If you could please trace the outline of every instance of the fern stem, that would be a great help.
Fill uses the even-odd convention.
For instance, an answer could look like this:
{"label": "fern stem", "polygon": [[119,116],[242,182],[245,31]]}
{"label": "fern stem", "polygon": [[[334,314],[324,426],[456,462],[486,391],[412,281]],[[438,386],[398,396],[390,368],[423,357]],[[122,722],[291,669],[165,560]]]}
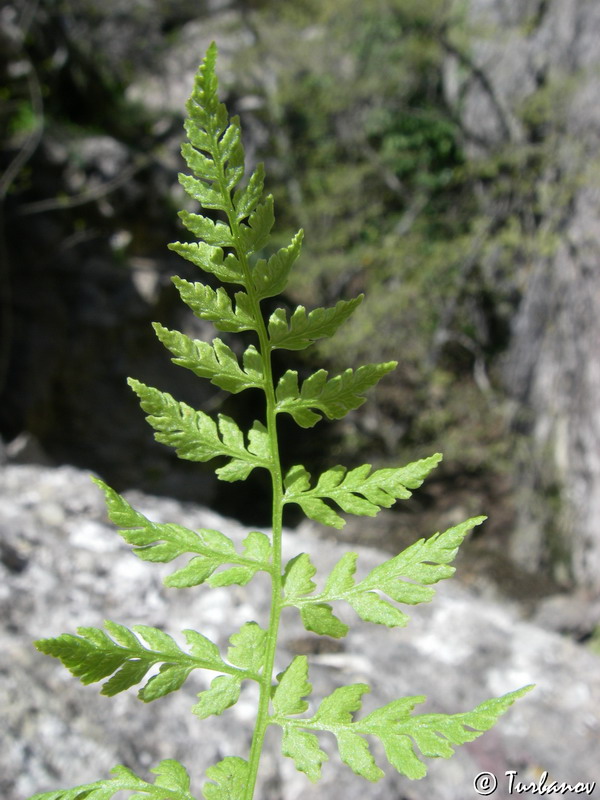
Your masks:
{"label": "fern stem", "polygon": [[[259,683],[260,691],[257,715],[248,762],[248,774],[243,800],[252,800],[254,793],[265,735],[270,719],[269,709],[280,618],[283,605],[282,580],[282,524],[284,491],[276,422],[276,401],[271,359],[272,348],[258,298],[254,289],[248,257],[244,247],[235,210],[230,193],[226,188],[223,164],[219,163],[221,174],[221,190],[228,203],[227,215],[238,259],[243,269],[246,291],[250,299],[264,370],[264,390],[266,401],[266,412],[265,419],[271,456],[270,472],[272,481],[272,535],[271,602],[266,649],[261,677]],[[219,149],[215,140],[215,150]]]}
{"label": "fern stem", "polygon": [[[256,310],[261,354],[263,358],[265,376],[266,422],[272,461],[270,470],[272,482],[272,569],[270,574],[272,583],[270,615],[266,650],[260,684],[260,695],[256,721],[249,759],[249,768],[245,794],[243,800],[252,800],[257,776],[266,729],[269,723],[269,708],[280,618],[283,605],[282,586],[282,537],[283,485],[276,422],[276,404],[271,363],[271,347],[259,304],[252,292],[249,292]],[[245,272],[248,268],[245,256],[243,261]]]}
{"label": "fern stem", "polygon": [[262,675],[260,683],[260,696],[256,723],[253,735],[249,759],[249,768],[245,794],[243,800],[252,800],[257,776],[264,739],[270,718],[269,711],[273,671],[277,644],[279,624],[282,606],[281,549],[281,535],[282,499],[281,484],[279,484],[279,501],[276,500],[276,486],[277,482],[273,473],[273,570],[271,574],[272,586],[271,604],[267,644]]}

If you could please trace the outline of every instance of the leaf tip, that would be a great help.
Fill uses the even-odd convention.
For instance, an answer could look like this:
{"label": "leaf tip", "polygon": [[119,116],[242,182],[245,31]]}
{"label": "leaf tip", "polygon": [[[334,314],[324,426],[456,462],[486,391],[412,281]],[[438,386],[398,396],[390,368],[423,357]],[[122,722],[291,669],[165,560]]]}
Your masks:
{"label": "leaf tip", "polygon": [[144,386],[141,382],[134,378],[128,376],[127,383],[133,391],[139,394],[141,390]]}

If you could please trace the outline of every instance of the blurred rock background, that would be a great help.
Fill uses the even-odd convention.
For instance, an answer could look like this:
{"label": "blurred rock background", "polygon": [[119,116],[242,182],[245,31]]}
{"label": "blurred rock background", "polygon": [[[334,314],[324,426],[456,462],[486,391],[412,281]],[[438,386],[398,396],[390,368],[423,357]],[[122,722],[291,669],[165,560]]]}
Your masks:
{"label": "blurred rock background", "polygon": [[[3,579],[0,589],[0,611],[4,624],[0,632],[0,791],[4,800],[25,800],[35,791],[72,786],[104,778],[115,764],[124,764],[149,779],[148,770],[164,758],[178,758],[191,772],[193,797],[199,797],[206,767],[226,755],[247,753],[256,709],[255,686],[246,686],[237,705],[220,716],[200,721],[189,711],[214,675],[199,670],[193,673],[181,690],[147,705],[137,701],[134,690],[109,698],[99,695],[99,685],[83,686],[56,660],[38,653],[30,642],[37,637],[72,631],[78,625],[101,627],[105,619],[151,625],[168,631],[184,646],[180,631],[192,626],[226,649],[228,636],[248,620],[265,621],[271,597],[268,582],[259,576],[247,587],[186,590],[165,589],[160,580],[171,568],[137,560],[106,518],[102,496],[84,472],[68,466],[9,465],[0,476]],[[513,706],[492,730],[472,743],[459,747],[450,761],[428,759],[429,775],[413,782],[387,768],[386,777],[374,785],[358,778],[341,763],[329,735],[319,737],[331,760],[324,765],[322,781],[314,786],[280,755],[279,732],[271,728],[261,765],[261,781],[256,796],[276,800],[351,798],[418,800],[424,797],[452,800],[476,797],[472,784],[479,771],[493,771],[499,782],[495,798],[510,800],[506,770],[517,770],[521,783],[537,782],[545,770],[553,781],[597,782],[600,690],[599,655],[553,630],[555,611],[546,601],[532,617],[514,600],[498,598],[487,586],[452,579],[439,585],[432,603],[407,608],[410,619],[407,628],[391,629],[361,622],[350,609],[341,605],[335,610],[351,627],[347,638],[336,640],[307,633],[294,610],[284,611],[277,668],[282,670],[296,653],[309,655],[314,704],[341,685],[366,681],[374,689],[363,702],[366,712],[399,697],[426,694],[428,702],[415,713],[453,713],[470,710],[486,699],[535,682],[537,688]],[[151,519],[225,532],[239,547],[246,528],[205,508],[131,490],[127,499]],[[323,578],[348,548],[333,537],[323,538],[312,525],[284,533],[284,558],[308,551]],[[359,547],[358,576],[362,576],[390,556],[377,548]],[[374,752],[382,768],[387,763],[376,742]],[[458,575],[469,574],[461,558]]]}
{"label": "blurred rock background", "polygon": [[[0,431],[5,476],[20,463],[42,464],[50,471],[25,473],[33,486],[63,464],[94,471],[114,486],[203,504],[251,525],[268,525],[268,499],[260,480],[230,487],[215,480],[211,466],[185,464],[155,442],[124,380],[130,374],[206,411],[224,410],[243,421],[257,417],[252,395],[228,398],[172,365],[149,327],[153,319],[203,339],[213,331],[186,313],[169,281],[173,273],[195,280],[194,268],[168,251],[165,243],[185,237],[175,212],[189,203],[177,182],[184,107],[199,60],[213,38],[219,44],[221,95],[242,120],[249,168],[264,160],[277,215],[276,248],[301,226],[306,230],[304,254],[283,303],[323,306],[364,291],[367,299],[341,335],[314,352],[291,354],[300,373],[323,365],[334,372],[366,361],[397,359],[400,366],[372,393],[366,406],[314,435],[281,426],[288,460],[317,470],[333,463],[395,465],[441,450],[445,461],[412,500],[371,521],[350,521],[338,539],[391,551],[477,512],[491,517],[467,546],[461,572],[466,585],[500,607],[517,600],[520,614],[571,639],[585,659],[598,641],[600,573],[600,205],[598,143],[600,136],[600,8],[594,0],[297,0],[293,3],[259,0],[7,0],[0,10]],[[26,567],[19,573],[18,513],[13,510],[0,533],[6,581],[18,574],[25,596],[38,585]],[[9,634],[24,642],[36,636],[23,611]],[[58,548],[68,560],[67,541],[50,529],[35,546]],[[10,800],[23,796],[8,785],[2,794]]]}

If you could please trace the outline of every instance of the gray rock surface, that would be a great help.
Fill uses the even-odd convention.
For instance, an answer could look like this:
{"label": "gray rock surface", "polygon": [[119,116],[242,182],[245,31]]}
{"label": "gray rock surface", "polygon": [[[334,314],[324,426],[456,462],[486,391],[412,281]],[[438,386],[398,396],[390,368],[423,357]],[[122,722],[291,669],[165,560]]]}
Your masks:
{"label": "gray rock surface", "polygon": [[[598,592],[600,585],[600,363],[600,287],[598,221],[600,202],[597,174],[600,139],[600,96],[599,67],[600,5],[594,0],[469,0],[467,16],[473,35],[469,52],[470,68],[449,57],[447,86],[450,100],[459,111],[473,157],[523,156],[529,148],[541,155],[536,173],[530,166],[532,189],[517,214],[524,232],[546,244],[513,259],[521,301],[515,316],[504,370],[505,386],[515,403],[514,418],[520,431],[529,437],[517,464],[518,510],[517,530],[511,535],[511,553],[516,563],[529,563],[533,572],[550,564],[556,579]],[[494,182],[482,197],[490,219],[502,219]],[[463,68],[463,84],[457,75]]]}
{"label": "gray rock surface", "polygon": [[[84,687],[55,660],[38,654],[30,640],[75,630],[78,625],[100,626],[106,617],[127,625],[142,623],[163,628],[176,636],[185,627],[195,627],[223,647],[229,635],[250,618],[265,624],[269,597],[267,583],[259,577],[243,588],[168,590],[160,582],[169,565],[155,565],[137,561],[106,519],[102,497],[86,474],[68,466],[55,469],[30,465],[4,465],[0,474],[0,668],[3,678],[0,688],[0,795],[6,800],[24,800],[36,791],[75,785],[105,776],[113,765],[123,763],[147,777],[147,770],[163,758],[178,758],[192,774],[192,792],[199,797],[205,768],[225,754],[247,754],[256,700],[254,686],[244,690],[240,702],[220,717],[199,721],[189,712],[197,692],[208,686],[205,673],[193,673],[181,691],[145,706],[130,691],[111,699],[100,696],[96,685]],[[278,664],[282,669],[296,653],[309,653],[315,699],[343,684],[366,681],[374,688],[364,704],[367,710],[403,695],[427,694],[426,711],[451,712],[470,709],[483,700],[533,682],[538,688],[511,709],[492,732],[459,749],[451,761],[430,761],[428,777],[415,783],[390,771],[378,784],[368,784],[340,763],[327,736],[322,743],[332,757],[315,787],[278,753],[278,733],[271,730],[261,768],[261,784],[256,797],[283,800],[331,798],[464,800],[474,796],[473,780],[483,769],[496,773],[500,784],[494,797],[509,797],[505,772],[517,769],[519,780],[537,780],[545,769],[553,780],[597,781],[600,725],[600,657],[572,641],[523,620],[516,605],[494,602],[453,580],[440,584],[434,602],[410,609],[411,622],[406,629],[389,630],[360,622],[343,608],[339,613],[352,625],[349,637],[339,642],[306,633],[294,613],[285,613]],[[199,507],[133,492],[128,497],[137,508],[155,520],[220,529],[239,543],[245,532],[240,525]],[[285,555],[310,552],[322,577],[347,548],[306,527],[285,533]],[[366,571],[388,557],[375,549],[356,548],[360,552],[359,571]]]}

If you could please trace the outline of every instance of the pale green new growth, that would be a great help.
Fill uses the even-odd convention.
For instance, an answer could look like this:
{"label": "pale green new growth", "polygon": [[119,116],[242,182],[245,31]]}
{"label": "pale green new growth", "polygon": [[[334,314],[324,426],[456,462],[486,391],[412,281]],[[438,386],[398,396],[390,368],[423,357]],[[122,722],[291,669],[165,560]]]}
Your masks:
{"label": "pale green new growth", "polygon": [[[265,320],[259,303],[284,291],[304,236],[298,231],[289,245],[273,253],[268,250],[274,215],[272,196],[263,197],[264,170],[260,164],[245,183],[239,119],[230,118],[217,96],[216,47],[211,45],[197,75],[185,125],[189,140],[181,150],[193,175],[180,175],[182,186],[204,208],[218,213],[207,216],[183,211],[179,217],[198,242],[173,244],[170,248],[221,282],[242,287],[235,292],[174,278],[174,284],[193,313],[225,333],[254,332],[255,340],[239,358],[224,340],[198,341],[154,323],[155,332],[176,363],[231,394],[257,388],[265,394],[265,414],[245,431],[223,413],[213,417],[136,380],[129,379],[158,441],[174,448],[182,459],[204,462],[220,456],[226,462],[215,471],[222,481],[244,480],[255,467],[269,471],[272,488],[272,534],[250,531],[239,550],[225,534],[211,529],[191,530],[179,525],[152,522],[100,480],[110,518],[139,559],[167,563],[187,554],[190,559],[163,580],[168,587],[246,585],[260,571],[271,579],[271,607],[267,628],[250,621],[230,636],[226,654],[197,630],[182,631],[188,647],[183,650],[169,634],[148,626],[105,622],[105,630],[87,627],[35,643],[40,651],[56,657],[85,684],[105,680],[101,692],[111,696],[142,683],[137,695],[146,703],[179,689],[194,669],[217,673],[191,710],[201,719],[220,714],[237,702],[244,680],[254,681],[260,687],[256,721],[248,760],[231,755],[205,770],[204,800],[252,800],[266,728],[272,724],[282,728],[282,750],[311,781],[317,781],[327,757],[315,733],[328,732],[335,736],[341,760],[358,775],[375,782],[385,774],[374,759],[365,736],[378,737],[392,766],[413,780],[427,774],[423,757],[450,757],[454,746],[473,740],[490,727],[529,686],[455,715],[411,713],[424,696],[401,698],[356,719],[367,684],[344,685],[322,699],[313,715],[305,718],[311,687],[306,656],[298,656],[274,680],[274,665],[281,609],[297,607],[306,630],[340,639],[349,627],[334,615],[332,604],[344,601],[365,621],[393,627],[407,625],[408,615],[395,604],[412,605],[432,600],[435,583],[454,574],[452,562],[463,539],[485,517],[477,517],[414,544],[355,581],[357,554],[348,551],[337,563],[318,592],[312,579],[317,572],[308,554],[300,553],[284,565],[281,552],[283,508],[296,503],[309,518],[338,529],[346,523],[338,511],[370,517],[410,496],[442,458],[437,454],[400,468],[332,467],[313,480],[304,466],[298,464],[282,475],[277,432],[277,415],[287,413],[302,427],[311,428],[323,418],[339,419],[365,402],[364,393],[396,366],[396,362],[365,365],[332,377],[321,369],[299,384],[297,371],[288,370],[275,382],[270,358],[274,349],[301,350],[323,337],[332,337],[362,301],[362,296],[308,312],[301,305],[289,315],[280,307]],[[155,768],[156,780],[149,784],[121,765],[112,771],[113,778],[65,790],[37,794],[30,800],[109,800],[120,791],[135,791],[130,800],[192,800],[188,774],[180,763],[166,759]],[[146,681],[146,674],[157,665],[160,669]]]}

